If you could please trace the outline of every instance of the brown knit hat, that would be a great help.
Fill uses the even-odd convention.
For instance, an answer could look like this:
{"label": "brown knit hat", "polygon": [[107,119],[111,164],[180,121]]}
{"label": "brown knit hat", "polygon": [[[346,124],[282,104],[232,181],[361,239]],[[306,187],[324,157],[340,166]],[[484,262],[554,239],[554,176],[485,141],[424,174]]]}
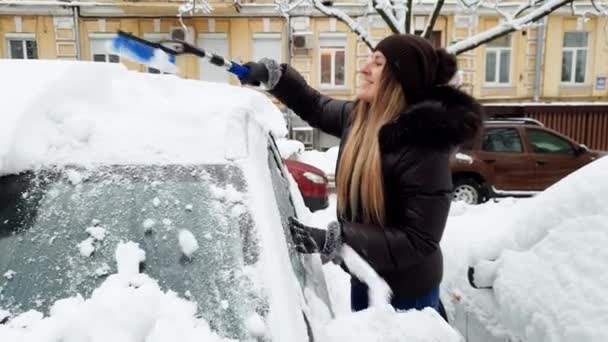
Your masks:
{"label": "brown knit hat", "polygon": [[452,78],[456,71],[457,67],[455,57],[447,52],[445,49],[436,49],[425,39],[416,35],[406,34],[395,34],[385,38],[377,44],[374,50],[381,52],[385,57],[390,69],[396,78],[401,84],[409,105],[411,105],[424,99],[424,93],[429,89],[437,85],[445,84]]}

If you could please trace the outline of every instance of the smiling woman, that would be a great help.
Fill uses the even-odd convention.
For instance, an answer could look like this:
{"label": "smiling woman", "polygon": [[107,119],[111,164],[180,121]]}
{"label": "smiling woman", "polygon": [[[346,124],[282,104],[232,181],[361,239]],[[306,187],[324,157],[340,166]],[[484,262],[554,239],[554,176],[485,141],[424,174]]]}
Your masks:
{"label": "smiling woman", "polygon": [[[480,105],[472,98],[447,84],[456,72],[456,59],[444,50],[435,48],[422,38],[412,35],[391,35],[378,43],[369,62],[361,70],[364,82],[354,102],[333,99],[310,87],[299,73],[291,66],[268,59],[245,64],[252,72],[240,82],[249,85],[264,83],[271,93],[312,126],[341,139],[336,174],[338,224],[333,224],[325,231],[292,221],[292,228],[302,240],[301,252],[333,255],[335,247],[342,241],[354,248],[389,284],[394,294],[391,304],[398,309],[439,308],[438,288],[442,275],[442,257],[439,245],[450,205],[452,188],[449,159],[455,147],[473,137],[481,126],[482,114]],[[321,64],[326,66],[321,72],[322,81],[336,81],[334,66],[340,59],[340,50],[325,49],[321,55]],[[356,311],[368,307],[367,286],[354,276],[351,283],[351,307]]]}

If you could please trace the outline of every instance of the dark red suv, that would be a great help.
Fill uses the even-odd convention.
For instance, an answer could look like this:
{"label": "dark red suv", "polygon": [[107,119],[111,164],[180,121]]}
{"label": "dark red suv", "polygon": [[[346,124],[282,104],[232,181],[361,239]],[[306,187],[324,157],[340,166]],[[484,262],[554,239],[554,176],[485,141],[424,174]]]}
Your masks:
{"label": "dark red suv", "polygon": [[546,127],[538,121],[527,118],[488,120],[481,134],[468,144],[461,147],[460,151],[453,156],[451,163],[454,187],[453,195],[455,200],[461,200],[471,204],[481,203],[489,198],[511,196],[518,197],[531,195],[544,190],[564,177],[596,159],[606,155],[606,152],[591,150],[568,137]]}

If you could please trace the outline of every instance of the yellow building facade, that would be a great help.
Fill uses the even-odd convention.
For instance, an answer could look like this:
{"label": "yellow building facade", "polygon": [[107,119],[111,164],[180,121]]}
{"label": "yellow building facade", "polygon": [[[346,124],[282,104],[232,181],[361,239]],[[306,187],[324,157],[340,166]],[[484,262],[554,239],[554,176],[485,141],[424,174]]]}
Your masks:
{"label": "yellow building facade", "polygon": [[[530,27],[460,55],[459,66],[464,76],[463,88],[484,102],[533,101],[604,101],[608,99],[608,17],[593,17],[583,20],[564,10],[547,17],[542,28]],[[370,51],[344,23],[311,10],[303,10],[288,19],[279,13],[272,1],[236,2],[211,2],[214,10],[208,14],[183,18],[187,39],[194,44],[242,62],[268,56],[294,65],[312,85],[324,93],[342,98],[353,98],[360,80],[356,72],[365,62]],[[154,71],[115,56],[107,50],[107,43],[118,29],[149,39],[168,39],[173,31],[183,26],[176,16],[181,1],[113,1],[64,5],[56,1],[6,1],[0,2],[0,58],[25,58],[79,60],[124,63],[129,69],[150,72]],[[448,5],[435,24],[433,42],[443,47],[500,24],[500,18],[492,13],[466,14]],[[236,78],[193,57],[178,57],[179,76],[190,79],[200,79],[238,84]],[[373,39],[378,40],[390,33],[380,18],[359,18]],[[362,2],[334,5],[355,17],[367,8]],[[428,10],[422,13],[414,13],[413,29],[418,30],[424,27]]]}

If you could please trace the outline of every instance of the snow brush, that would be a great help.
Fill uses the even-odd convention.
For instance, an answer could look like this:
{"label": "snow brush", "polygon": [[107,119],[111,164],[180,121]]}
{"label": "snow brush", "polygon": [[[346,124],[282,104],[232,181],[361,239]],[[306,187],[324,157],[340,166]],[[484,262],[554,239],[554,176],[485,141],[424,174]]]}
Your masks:
{"label": "snow brush", "polygon": [[143,39],[122,31],[118,31],[116,36],[112,39],[111,46],[112,50],[122,56],[141,64],[158,69],[162,71],[172,72],[176,72],[176,56],[181,55],[193,55],[206,59],[212,64],[221,67],[234,74],[240,79],[245,78],[249,75],[249,68],[238,63],[229,60],[222,56],[207,52],[184,41],[178,40],[162,40],[158,42],[154,42]]}

